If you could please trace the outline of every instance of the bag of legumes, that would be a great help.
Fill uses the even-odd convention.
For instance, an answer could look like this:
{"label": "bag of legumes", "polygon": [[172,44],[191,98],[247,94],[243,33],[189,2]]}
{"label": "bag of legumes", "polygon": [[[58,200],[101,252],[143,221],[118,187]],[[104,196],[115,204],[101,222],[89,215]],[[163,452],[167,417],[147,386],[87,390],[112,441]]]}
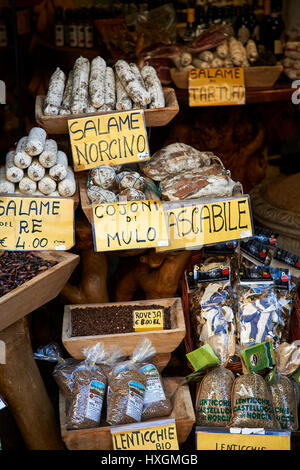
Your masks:
{"label": "bag of legumes", "polygon": [[298,385],[296,388],[293,378],[287,377],[298,369],[300,365],[299,347],[293,344],[283,343],[275,350],[276,366],[275,380],[270,384],[270,388],[272,396],[275,413],[281,429],[292,431],[296,431],[298,428],[298,394],[299,396]]}
{"label": "bag of legumes", "polygon": [[56,343],[50,343],[43,347],[39,347],[34,355],[35,359],[51,362],[57,362],[52,374],[61,392],[67,401],[70,402],[72,398],[72,395],[74,383],[74,373],[80,366],[81,368],[82,361],[72,358],[68,358],[64,359],[62,356],[62,353],[59,347]]}
{"label": "bag of legumes", "polygon": [[221,364],[208,371],[198,385],[196,399],[196,406],[197,424],[201,426],[218,427],[228,427],[231,416],[231,393],[234,380],[234,375],[229,369],[225,368],[225,364],[230,355],[231,347],[228,343],[229,341],[228,336],[224,334],[219,334],[211,337],[206,341],[211,347],[216,356],[220,359]]}
{"label": "bag of legumes", "polygon": [[280,429],[280,426],[275,416],[271,392],[265,380],[261,375],[254,373],[250,373],[239,376],[235,380],[232,389],[231,402],[232,418],[231,416],[230,427],[248,428]]}
{"label": "bag of legumes", "polygon": [[112,371],[109,377],[109,391],[107,405],[107,422],[112,425],[124,424],[138,422],[149,417],[157,417],[164,413],[169,414],[170,405],[164,391],[160,375],[156,367],[148,361],[155,355],[156,351],[151,342],[148,338],[144,338],[137,346],[129,360],[118,363]]}
{"label": "bag of legumes", "polygon": [[107,378],[100,364],[106,362],[108,358],[108,354],[104,349],[103,343],[96,343],[93,347],[83,349],[83,353],[86,359],[81,362],[81,366],[73,373],[74,381],[71,403],[67,413],[67,429],[84,429],[96,427],[100,425],[102,407],[107,385]]}

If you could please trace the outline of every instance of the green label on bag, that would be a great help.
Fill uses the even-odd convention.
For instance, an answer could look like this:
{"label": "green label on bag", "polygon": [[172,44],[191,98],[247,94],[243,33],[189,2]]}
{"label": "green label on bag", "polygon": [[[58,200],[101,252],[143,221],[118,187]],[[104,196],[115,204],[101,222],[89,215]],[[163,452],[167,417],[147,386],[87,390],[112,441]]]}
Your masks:
{"label": "green label on bag", "polygon": [[213,367],[220,364],[220,361],[210,346],[207,344],[185,355],[193,367],[195,371],[206,369],[210,367]]}
{"label": "green label on bag", "polygon": [[257,372],[262,370],[266,368],[272,368],[275,364],[275,356],[273,347],[273,343],[271,341],[267,341],[244,349],[240,353],[244,362],[248,372]]}

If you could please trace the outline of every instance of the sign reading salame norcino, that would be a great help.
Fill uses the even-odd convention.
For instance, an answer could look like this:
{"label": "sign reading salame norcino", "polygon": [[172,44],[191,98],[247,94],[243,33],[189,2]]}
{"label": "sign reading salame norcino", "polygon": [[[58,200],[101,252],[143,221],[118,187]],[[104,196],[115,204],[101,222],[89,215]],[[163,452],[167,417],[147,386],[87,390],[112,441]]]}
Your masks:
{"label": "sign reading salame norcino", "polygon": [[106,114],[68,120],[68,126],[75,172],[90,169],[105,164],[111,165],[124,164],[136,162],[144,162],[150,158],[148,139],[146,130],[143,110],[134,110],[123,112]]}

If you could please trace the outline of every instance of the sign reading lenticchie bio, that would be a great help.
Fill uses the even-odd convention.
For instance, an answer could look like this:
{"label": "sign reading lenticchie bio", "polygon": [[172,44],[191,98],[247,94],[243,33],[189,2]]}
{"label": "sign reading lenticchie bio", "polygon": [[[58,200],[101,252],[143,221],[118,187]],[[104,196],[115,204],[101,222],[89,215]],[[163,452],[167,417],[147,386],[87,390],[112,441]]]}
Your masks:
{"label": "sign reading lenticchie bio", "polygon": [[90,169],[104,164],[111,165],[125,164],[136,162],[144,162],[150,158],[148,139],[146,130],[143,110],[132,110],[124,112],[118,112],[75,119],[68,120],[68,125],[75,171],[80,171]]}
{"label": "sign reading lenticchie bio", "polygon": [[178,450],[179,448],[175,420],[173,419],[168,419],[164,420],[161,420],[149,422],[136,423],[128,425],[118,426],[111,427],[111,432],[114,451],[115,450]]}
{"label": "sign reading lenticchie bio", "polygon": [[245,89],[244,68],[218,68],[196,69],[190,70],[189,75],[189,103],[190,107],[203,106],[245,105]]}

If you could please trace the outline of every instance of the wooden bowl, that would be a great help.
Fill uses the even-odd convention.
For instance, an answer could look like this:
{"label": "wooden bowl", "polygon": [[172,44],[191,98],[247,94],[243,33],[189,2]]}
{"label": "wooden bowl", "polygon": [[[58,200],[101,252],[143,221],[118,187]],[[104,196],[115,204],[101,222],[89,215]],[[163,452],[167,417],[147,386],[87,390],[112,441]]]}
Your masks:
{"label": "wooden bowl", "polygon": [[79,256],[68,252],[44,251],[35,251],[35,255],[47,260],[54,260],[59,263],[40,274],[1,297],[0,298],[0,331],[9,326],[18,320],[56,297],[60,292],[68,280],[80,260]]}
{"label": "wooden bowl", "polygon": [[[149,338],[156,350],[157,354],[162,354],[170,353],[177,348],[185,336],[186,332],[181,300],[180,298],[172,298],[168,299],[158,299],[124,302],[95,304],[73,305],[65,305],[63,324],[62,341],[66,349],[73,358],[80,359],[84,358],[82,351],[83,348],[90,347],[99,342],[103,343],[106,349],[113,345],[118,345],[122,350],[126,356],[130,356],[140,341],[145,336]],[[72,310],[79,308],[83,309],[86,308],[128,305],[137,305],[141,307],[146,307],[155,304],[165,307],[171,307],[171,324],[172,328],[169,330],[164,330],[145,332],[137,332],[117,334],[85,336],[72,337]]]}
{"label": "wooden bowl", "polygon": [[[115,111],[107,111],[103,112],[69,115],[48,116],[44,116],[43,112],[45,96],[40,95],[36,97],[35,110],[35,117],[37,122],[46,130],[48,134],[68,134],[68,120],[71,119],[92,116],[99,116],[105,114],[113,114]],[[167,125],[176,115],[179,111],[179,107],[175,92],[173,88],[164,88],[164,93],[166,105],[166,108],[150,109],[145,109],[144,112],[146,127],[155,127]]]}

